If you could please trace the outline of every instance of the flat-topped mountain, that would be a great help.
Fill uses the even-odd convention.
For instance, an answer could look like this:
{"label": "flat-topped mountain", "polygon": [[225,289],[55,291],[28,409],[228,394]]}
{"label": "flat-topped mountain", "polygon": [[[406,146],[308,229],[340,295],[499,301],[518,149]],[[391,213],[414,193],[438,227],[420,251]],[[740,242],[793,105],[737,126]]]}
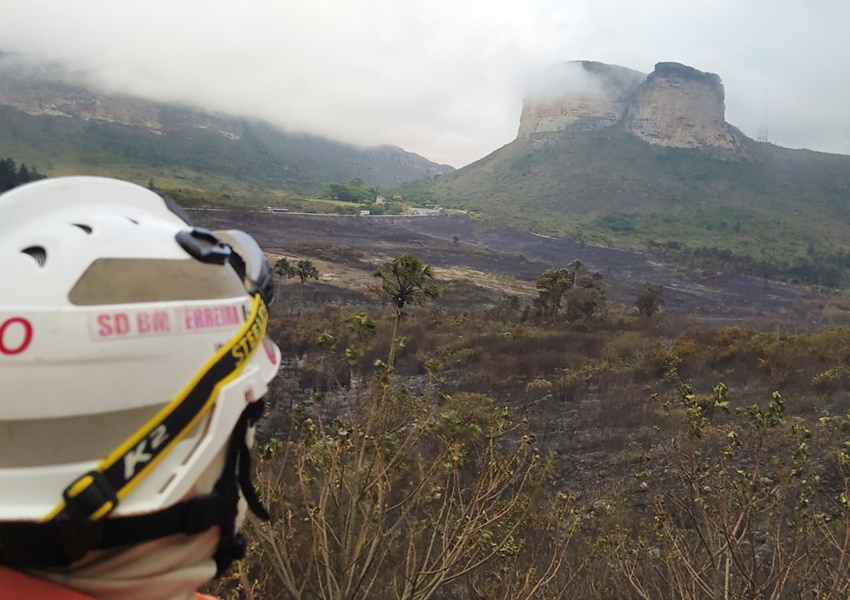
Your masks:
{"label": "flat-topped mountain", "polygon": [[725,122],[725,91],[719,76],[673,62],[657,63],[654,71],[648,75],[624,67],[589,61],[573,61],[546,72],[546,80],[525,98],[517,137],[529,140],[543,134],[572,130],[590,131],[621,125],[624,130],[650,144],[673,147],[713,149],[728,157],[751,158],[750,140],[741,132]]}

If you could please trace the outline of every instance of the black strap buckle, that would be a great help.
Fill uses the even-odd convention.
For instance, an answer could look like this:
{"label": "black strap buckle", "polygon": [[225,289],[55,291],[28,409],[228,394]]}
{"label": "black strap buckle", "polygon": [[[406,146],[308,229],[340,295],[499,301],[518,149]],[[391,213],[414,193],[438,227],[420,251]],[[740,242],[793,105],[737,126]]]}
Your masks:
{"label": "black strap buckle", "polygon": [[232,252],[230,246],[223,244],[214,233],[204,228],[196,227],[189,231],[181,231],[176,234],[175,238],[179,245],[189,254],[194,258],[204,263],[224,265],[228,263]]}
{"label": "black strap buckle", "polygon": [[[96,471],[90,471],[75,481],[64,490],[62,495],[65,501],[64,512],[70,520],[98,520],[107,516],[117,507],[119,500],[115,490],[103,473]],[[86,478],[91,478],[90,482],[80,489],[76,490]]]}

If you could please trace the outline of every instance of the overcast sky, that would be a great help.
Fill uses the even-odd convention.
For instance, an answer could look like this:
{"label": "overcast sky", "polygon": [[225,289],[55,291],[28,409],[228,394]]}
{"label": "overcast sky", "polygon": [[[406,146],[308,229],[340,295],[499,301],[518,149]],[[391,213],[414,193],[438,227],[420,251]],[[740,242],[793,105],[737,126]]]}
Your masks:
{"label": "overcast sky", "polygon": [[525,84],[530,73],[563,61],[583,59],[614,63],[649,73],[657,61],[675,61],[721,75],[726,90],[727,120],[755,139],[766,118],[770,141],[786,146],[850,154],[850,0],[239,0],[0,0],[0,48],[66,62],[109,90],[133,93],[159,100],[187,102],[215,110],[263,117],[284,127],[367,145],[392,144],[459,168],[510,142],[516,136]]}

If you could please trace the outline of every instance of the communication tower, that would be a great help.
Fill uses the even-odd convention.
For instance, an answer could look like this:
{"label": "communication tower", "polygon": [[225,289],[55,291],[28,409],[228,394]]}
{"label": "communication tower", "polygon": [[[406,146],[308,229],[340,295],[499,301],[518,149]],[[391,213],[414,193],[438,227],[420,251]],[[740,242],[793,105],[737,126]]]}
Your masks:
{"label": "communication tower", "polygon": [[765,89],[762,109],[761,113],[760,122],[757,134],[757,141],[763,143],[769,143],[768,116],[768,97],[767,90]]}

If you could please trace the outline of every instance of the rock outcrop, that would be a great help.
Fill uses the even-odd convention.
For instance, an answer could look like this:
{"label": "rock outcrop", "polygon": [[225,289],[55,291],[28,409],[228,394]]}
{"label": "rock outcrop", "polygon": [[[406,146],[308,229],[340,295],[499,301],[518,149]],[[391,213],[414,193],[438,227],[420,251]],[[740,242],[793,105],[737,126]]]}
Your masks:
{"label": "rock outcrop", "polygon": [[744,151],[740,135],[725,122],[725,92],[720,77],[712,73],[706,73],[678,63],[665,62],[657,64],[654,70],[639,87],[627,111],[624,124],[627,131],[649,143],[673,147],[690,148],[707,147],[736,152]]}
{"label": "rock outcrop", "polygon": [[566,63],[548,71],[544,76],[533,83],[531,92],[524,103],[518,133],[520,137],[563,130],[578,123],[586,128],[601,128],[613,125],[619,121],[626,109],[629,96],[638,85],[645,80],[645,74],[624,67],[589,61],[578,61]]}
{"label": "rock outcrop", "polygon": [[727,156],[746,158],[749,154],[747,137],[725,121],[725,93],[720,77],[675,62],[660,62],[649,76],[623,67],[586,61],[577,61],[564,64],[552,74],[552,83],[546,96],[533,88],[525,99],[518,134],[519,138],[534,138],[537,134],[618,127],[650,144],[682,148],[701,148]]}

